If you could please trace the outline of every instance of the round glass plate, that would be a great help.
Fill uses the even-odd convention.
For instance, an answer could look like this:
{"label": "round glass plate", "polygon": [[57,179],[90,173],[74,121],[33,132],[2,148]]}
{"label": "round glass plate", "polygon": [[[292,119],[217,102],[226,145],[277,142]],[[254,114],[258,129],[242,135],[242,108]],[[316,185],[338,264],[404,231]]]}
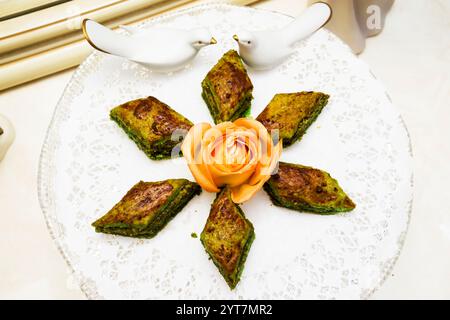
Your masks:
{"label": "round glass plate", "polygon": [[259,72],[248,70],[255,88],[251,114],[256,117],[276,92],[321,91],[331,95],[329,103],[301,141],[284,151],[281,160],[316,167],[330,172],[358,205],[354,212],[333,216],[323,216],[296,212],[273,206],[263,190],[242,206],[247,218],[254,224],[256,237],[249,254],[241,280],[236,289],[231,291],[205,252],[198,238],[192,238],[190,233],[200,234],[206,221],[214,195],[204,192],[193,200],[154,239],[144,240],[95,233],[90,224],[105,213],[139,180],[154,181],[172,178],[193,179],[183,159],[160,161],[150,161],[109,117],[110,108],[129,100],[152,95],[165,102],[194,122],[213,122],[202,99],[200,83],[208,71],[227,50],[237,47],[231,36],[241,29],[279,28],[290,22],[292,18],[278,13],[220,4],[209,4],[188,9],[147,21],[141,27],[163,26],[188,29],[208,25],[220,43],[203,49],[195,60],[182,71],[166,74],[153,73],[141,66],[123,59],[96,52],[89,56],[75,72],[56,108],[42,152],[39,175],[39,195],[43,211],[51,233],[82,289],[89,298],[248,299],[296,299],[367,298],[384,280],[398,257],[408,226],[412,196],[412,158],[409,136],[402,120],[382,85],[374,77],[367,66],[353,55],[348,47],[329,32],[322,30],[299,44],[295,53],[282,65],[271,71]]}

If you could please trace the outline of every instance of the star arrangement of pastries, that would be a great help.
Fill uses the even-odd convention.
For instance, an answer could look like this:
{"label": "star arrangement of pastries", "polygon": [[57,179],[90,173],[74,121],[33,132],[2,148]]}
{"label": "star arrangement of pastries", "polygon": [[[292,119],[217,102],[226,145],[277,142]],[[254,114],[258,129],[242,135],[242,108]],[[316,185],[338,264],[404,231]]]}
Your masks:
{"label": "star arrangement of pastries", "polygon": [[255,236],[253,225],[246,217],[239,204],[248,201],[260,190],[266,191],[274,205],[297,211],[326,215],[330,215],[353,210],[356,206],[330,174],[322,170],[297,164],[285,163],[279,161],[283,149],[299,141],[327,104],[329,95],[318,92],[277,93],[264,110],[254,119],[247,117],[251,106],[253,85],[237,51],[229,50],[208,73],[202,83],[202,96],[216,125],[205,123],[195,124],[153,96],[127,102],[112,109],[110,116],[151,160],[160,160],[181,155],[176,146],[180,144],[179,132],[185,133],[181,146],[181,151],[196,182],[183,179],[172,179],[154,182],[139,182],[108,212],[92,224],[96,232],[141,238],[153,238],[177,215],[192,198],[203,191],[217,193],[200,238],[205,250],[231,289],[235,288],[243,271],[245,262]]}

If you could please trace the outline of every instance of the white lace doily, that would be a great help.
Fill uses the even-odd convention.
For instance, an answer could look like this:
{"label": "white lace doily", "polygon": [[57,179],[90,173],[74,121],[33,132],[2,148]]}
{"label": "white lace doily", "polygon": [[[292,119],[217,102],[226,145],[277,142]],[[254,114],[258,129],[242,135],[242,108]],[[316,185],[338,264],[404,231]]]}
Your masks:
{"label": "white lace doily", "polygon": [[382,86],[374,77],[367,66],[353,55],[348,47],[324,29],[299,45],[296,53],[280,67],[268,72],[248,71],[255,87],[251,114],[258,115],[275,93],[309,90],[322,91],[332,95],[328,105],[301,141],[283,152],[282,160],[324,169],[337,179],[358,206],[353,212],[335,216],[304,214],[273,206],[263,190],[242,208],[255,227],[256,238],[250,251],[241,281],[235,290],[231,291],[205,252],[198,238],[191,238],[191,232],[201,233],[214,195],[205,192],[193,199],[175,219],[154,239],[144,240],[95,233],[90,223],[108,211],[138,180],[152,181],[183,177],[192,179],[184,160],[150,161],[114,122],[109,120],[109,112],[112,107],[132,99],[154,95],[195,122],[212,121],[207,108],[201,98],[201,80],[223,53],[236,45],[231,36],[242,28],[251,30],[281,27],[293,19],[282,14],[242,7],[214,4],[192,8],[145,22],[142,28],[156,25],[189,29],[207,25],[219,41],[217,45],[205,48],[186,70],[170,74],[155,74],[139,65],[98,52],[91,55],[76,71],[57,106],[42,152],[39,176],[39,194],[42,208],[51,233],[84,292],[90,298],[190,298],[194,299],[315,298],[367,298],[384,280],[398,257],[407,229],[412,198],[412,159],[409,136],[403,122]]}

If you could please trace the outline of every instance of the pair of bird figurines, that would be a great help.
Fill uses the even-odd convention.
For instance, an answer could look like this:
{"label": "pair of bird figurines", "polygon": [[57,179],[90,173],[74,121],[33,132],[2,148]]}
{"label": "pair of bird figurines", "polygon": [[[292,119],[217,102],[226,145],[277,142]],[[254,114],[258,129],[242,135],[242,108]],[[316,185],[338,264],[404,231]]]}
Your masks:
{"label": "pair of bird figurines", "polygon": [[[82,25],[84,36],[91,46],[100,51],[125,58],[143,65],[156,72],[171,72],[182,68],[195,58],[201,48],[218,43],[206,28],[190,30],[164,29],[140,29],[132,27],[121,26],[128,34],[119,34],[92,20],[84,20]],[[280,30],[269,30],[253,32],[243,31],[233,37],[238,43],[240,56],[249,67],[259,70],[270,69],[281,63],[294,52],[294,44],[310,36],[328,22],[332,14],[331,7],[325,3],[319,2],[312,5],[300,16]]]}

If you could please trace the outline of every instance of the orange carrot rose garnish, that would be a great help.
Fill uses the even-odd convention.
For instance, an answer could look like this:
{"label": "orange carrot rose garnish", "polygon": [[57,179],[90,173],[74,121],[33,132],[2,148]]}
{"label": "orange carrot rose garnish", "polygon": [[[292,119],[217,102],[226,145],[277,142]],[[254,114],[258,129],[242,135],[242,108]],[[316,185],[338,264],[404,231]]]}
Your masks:
{"label": "orange carrot rose garnish", "polygon": [[232,198],[235,203],[241,203],[250,199],[263,185],[269,179],[277,164],[282,150],[282,145],[281,141],[274,145],[272,138],[264,126],[256,120],[242,118],[232,122],[224,122],[214,126],[207,123],[198,123],[190,129],[183,142],[181,149],[191,171],[194,177],[203,189],[209,192],[220,192],[219,188],[227,184],[231,187]]}

